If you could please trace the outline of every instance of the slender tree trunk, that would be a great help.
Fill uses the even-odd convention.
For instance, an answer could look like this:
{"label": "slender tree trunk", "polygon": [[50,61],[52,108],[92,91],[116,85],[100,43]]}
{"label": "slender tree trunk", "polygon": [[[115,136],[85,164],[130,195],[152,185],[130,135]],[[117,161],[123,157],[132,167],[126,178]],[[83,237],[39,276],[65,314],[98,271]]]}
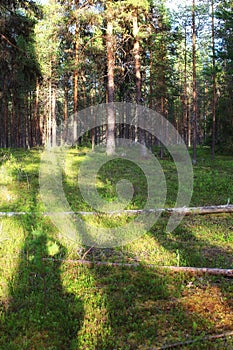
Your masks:
{"label": "slender tree trunk", "polygon": [[6,82],[6,80],[4,80],[4,92],[3,103],[4,121],[4,145],[7,149],[9,146],[9,111],[9,106]]}
{"label": "slender tree trunk", "polygon": [[48,112],[47,129],[47,139],[48,147],[51,147],[52,145],[52,140],[51,136],[52,128],[52,95],[52,85],[51,78],[50,76],[49,83],[49,91],[48,108]]}
{"label": "slender tree trunk", "polygon": [[[137,12],[135,11],[133,15],[133,30],[134,44],[133,49],[135,70],[136,86],[136,102],[138,105],[141,101],[141,81],[140,60],[140,46],[138,36],[139,29],[138,27],[138,23]],[[139,142],[138,118],[138,111],[136,107],[135,124],[135,142]]]}
{"label": "slender tree trunk", "polygon": [[67,129],[68,115],[68,111],[69,95],[68,80],[68,76],[66,73],[64,83],[64,128],[63,137],[63,141],[66,141],[67,137]]}
{"label": "slender tree trunk", "polygon": [[56,120],[56,88],[57,87],[53,86],[52,93],[52,101],[51,106],[52,110],[51,111],[52,129],[52,146],[55,147],[57,142],[56,141],[56,127],[57,129]]}
{"label": "slender tree trunk", "polygon": [[150,87],[149,104],[149,108],[151,108],[152,110],[153,104],[153,51],[151,48],[150,53]]}
{"label": "slender tree trunk", "polygon": [[24,132],[23,130],[24,138],[24,147],[28,149],[30,148],[29,135],[29,130],[28,109],[28,100],[29,96],[27,95],[25,95],[24,100]]}
{"label": "slender tree trunk", "polygon": [[[78,24],[78,20],[76,20],[75,39],[75,67],[73,76],[74,82],[74,95],[73,100],[74,98],[73,105],[73,109],[74,113],[73,118],[73,132],[74,142],[78,141],[77,140],[77,136],[78,110],[78,74],[79,54],[79,35]],[[79,1],[75,0],[76,9],[78,9],[78,5]]]}
{"label": "slender tree trunk", "polygon": [[192,17],[192,41],[193,61],[193,110],[192,123],[193,129],[192,127],[193,137],[193,163],[196,164],[197,160],[197,110],[198,112],[197,105],[197,90],[196,69],[196,25],[195,20],[196,22],[195,13],[195,6],[196,8],[195,0],[193,0]]}
{"label": "slender tree trunk", "polygon": [[114,100],[114,89],[115,91],[114,82],[114,68],[115,64],[114,49],[113,33],[112,10],[108,1],[107,10],[108,11],[107,24],[106,42],[107,50],[107,103],[108,101],[107,110],[107,145],[106,149],[107,155],[113,155],[115,152],[115,113],[113,104]]}
{"label": "slender tree trunk", "polygon": [[136,12],[133,17],[133,27],[134,45],[133,50],[134,54],[135,66],[136,86],[136,102],[137,104],[141,103],[142,94],[141,90],[142,82],[141,73],[140,54],[140,49],[139,36],[138,38],[139,31],[137,14]]}
{"label": "slender tree trunk", "polygon": [[212,158],[214,161],[215,157],[215,153],[216,133],[216,71],[215,52],[215,24],[214,15],[215,17],[214,10],[214,0],[212,0],[211,4],[212,14],[212,57],[213,55],[212,62],[212,67],[213,71],[212,78],[213,96],[212,105]]}
{"label": "slender tree trunk", "polygon": [[27,116],[28,122],[30,126],[30,140],[29,147],[33,147],[35,138],[35,121],[34,116],[32,112],[32,94],[30,91],[27,97]]}
{"label": "slender tree trunk", "polygon": [[187,86],[187,27],[185,23],[185,41],[184,64],[184,88],[183,107],[183,137],[186,145],[188,146],[188,122],[189,124],[188,117],[188,105]]}
{"label": "slender tree trunk", "polygon": [[37,77],[36,84],[36,89],[35,102],[34,111],[35,129],[35,144],[38,145],[40,144],[40,137],[41,133],[40,132],[40,123],[39,106],[39,101],[40,85]]}
{"label": "slender tree trunk", "polygon": [[[136,10],[133,15],[133,30],[134,44],[133,48],[134,58],[135,71],[136,83],[136,103],[137,105],[142,103],[142,81],[141,72],[140,51],[139,32],[138,19],[138,15]],[[147,156],[147,151],[145,145],[145,131],[143,127],[139,130],[136,124],[135,128],[135,141],[137,142],[139,138],[139,140],[142,146],[141,149],[141,154],[142,158]],[[138,111],[137,106],[136,109],[136,123],[138,122]],[[139,116],[141,118],[143,118],[143,116]]]}

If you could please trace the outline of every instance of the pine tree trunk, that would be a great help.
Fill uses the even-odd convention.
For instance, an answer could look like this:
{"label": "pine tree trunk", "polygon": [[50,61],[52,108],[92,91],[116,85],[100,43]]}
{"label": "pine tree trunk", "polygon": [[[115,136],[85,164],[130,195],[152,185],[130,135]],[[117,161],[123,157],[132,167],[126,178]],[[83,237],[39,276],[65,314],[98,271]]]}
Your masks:
{"label": "pine tree trunk", "polygon": [[[74,85],[73,90],[74,88],[73,107],[73,113],[74,111],[73,120],[73,132],[74,142],[77,142],[77,133],[78,105],[78,74],[79,54],[79,35],[78,24],[78,20],[76,20],[75,39],[75,67],[73,77],[74,81]],[[78,5],[79,1],[75,1],[76,8],[78,9]]]}
{"label": "pine tree trunk", "polygon": [[183,137],[186,145],[188,146],[188,133],[189,135],[188,126],[189,121],[188,118],[188,105],[187,86],[187,28],[185,23],[185,46],[184,51],[185,49],[184,56],[184,87],[183,106]]}
{"label": "pine tree trunk", "polygon": [[52,103],[51,105],[52,109],[51,114],[52,118],[52,146],[55,147],[56,145],[56,127],[57,129],[56,120],[56,89],[54,85],[52,93]]}
{"label": "pine tree trunk", "polygon": [[67,137],[67,129],[68,115],[68,111],[69,95],[68,80],[68,76],[66,73],[64,83],[64,126],[63,137],[63,141],[66,141]]}
{"label": "pine tree trunk", "polygon": [[49,79],[48,88],[49,92],[48,107],[48,111],[47,128],[47,141],[48,147],[51,147],[52,145],[52,87],[51,78]]}
{"label": "pine tree trunk", "polygon": [[36,84],[36,89],[35,102],[34,111],[35,129],[35,145],[40,145],[41,138],[40,125],[39,105],[39,101],[40,85],[37,77]]}
{"label": "pine tree trunk", "polygon": [[8,121],[9,115],[8,98],[7,95],[6,95],[3,100],[4,106],[4,128],[5,138],[4,145],[7,149],[9,146],[9,125]]}
{"label": "pine tree trunk", "polygon": [[114,100],[114,70],[115,62],[114,53],[113,30],[112,16],[112,12],[108,2],[107,9],[108,13],[107,24],[106,42],[107,52],[107,100],[108,104],[107,107],[107,136],[106,151],[109,156],[115,154],[115,113],[113,104]]}
{"label": "pine tree trunk", "polygon": [[[133,14],[133,30],[134,44],[133,48],[134,60],[135,69],[136,85],[136,103],[141,105],[142,101],[142,81],[141,72],[140,51],[139,32],[138,19],[138,15],[136,10]],[[145,158],[146,156],[147,158],[147,151],[145,145],[145,131],[143,127],[142,126],[139,130],[137,125],[136,123],[135,129],[135,139],[136,143],[139,139],[141,146],[142,144],[141,151],[141,157]],[[136,117],[135,119],[137,124],[138,122],[138,117],[143,118],[143,116],[138,116],[138,111],[136,107]],[[143,119],[141,119],[142,123]]]}
{"label": "pine tree trunk", "polygon": [[212,12],[212,57],[213,55],[212,62],[212,67],[213,71],[212,78],[213,98],[212,103],[212,158],[214,161],[215,157],[215,153],[216,133],[216,73],[215,50],[215,34],[214,7],[214,0],[212,0],[211,4]]}
{"label": "pine tree trunk", "polygon": [[192,38],[193,64],[193,108],[192,125],[193,145],[193,163],[196,164],[197,160],[197,113],[198,109],[197,106],[197,89],[196,68],[196,25],[195,20],[196,22],[195,15],[195,6],[196,8],[195,0],[193,0],[192,17]]}

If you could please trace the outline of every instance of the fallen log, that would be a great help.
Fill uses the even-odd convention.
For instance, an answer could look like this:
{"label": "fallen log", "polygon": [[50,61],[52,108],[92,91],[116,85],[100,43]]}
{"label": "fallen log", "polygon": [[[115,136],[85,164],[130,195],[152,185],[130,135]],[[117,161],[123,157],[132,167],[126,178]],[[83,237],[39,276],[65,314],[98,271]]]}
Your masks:
{"label": "fallen log", "polygon": [[[228,205],[207,206],[193,207],[171,208],[146,209],[126,210],[113,211],[99,212],[87,212],[81,211],[71,212],[73,211],[65,212],[60,212],[63,215],[72,215],[91,216],[112,215],[110,216],[123,214],[130,215],[146,214],[155,213],[165,213],[169,214],[176,213],[182,215],[201,215],[214,214],[229,213],[233,213],[233,205],[227,204]],[[5,216],[9,217],[16,216],[27,215],[40,214],[44,216],[58,215],[59,212],[41,212],[43,213],[35,212],[36,213],[30,212],[14,212],[0,212],[0,216]]]}
{"label": "fallen log", "polygon": [[226,338],[231,337],[233,336],[233,331],[229,331],[231,332],[222,333],[222,334],[209,335],[197,338],[197,339],[182,341],[184,342],[178,342],[171,344],[170,344],[155,348],[151,348],[150,350],[161,350],[172,349],[176,347],[182,347],[188,345],[205,341],[211,341],[213,340]]}
{"label": "fallen log", "polygon": [[[165,270],[169,270],[173,272],[184,272],[189,273],[195,275],[203,275],[207,274],[212,275],[221,275],[227,277],[233,277],[233,269],[208,268],[204,267],[196,268],[198,267],[192,267],[170,266],[162,266],[151,264],[145,264],[146,266],[147,267],[160,270],[162,269]],[[85,265],[91,268],[95,267],[96,266],[119,267],[123,267],[136,268],[141,266],[145,266],[141,263],[124,263],[114,262],[96,261],[92,261],[81,259],[74,260],[70,259],[64,259],[46,258],[42,258],[43,261],[58,261],[68,263],[81,265]]]}

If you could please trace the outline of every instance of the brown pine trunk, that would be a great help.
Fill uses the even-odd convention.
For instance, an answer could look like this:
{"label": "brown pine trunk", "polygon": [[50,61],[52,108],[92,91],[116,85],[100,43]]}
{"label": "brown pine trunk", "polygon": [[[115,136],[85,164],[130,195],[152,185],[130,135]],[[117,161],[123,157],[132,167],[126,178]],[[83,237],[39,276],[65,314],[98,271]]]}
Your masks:
{"label": "brown pine trunk", "polygon": [[107,31],[106,36],[107,58],[107,103],[108,101],[107,110],[107,138],[106,149],[107,155],[113,155],[115,152],[115,115],[113,103],[114,103],[114,68],[115,64],[114,49],[113,30],[112,15],[112,11],[108,2],[107,9],[108,16],[107,19]]}
{"label": "brown pine trunk", "polygon": [[153,52],[154,51],[150,50],[150,87],[149,104],[149,108],[151,108],[152,110],[153,104]]}
{"label": "brown pine trunk", "polygon": [[[142,80],[141,71],[140,52],[139,31],[137,10],[133,14],[133,30],[134,44],[133,48],[134,60],[135,69],[136,85],[136,103],[141,105],[142,101]],[[139,131],[137,124],[138,122],[137,107],[136,109],[136,116],[135,121],[136,119],[135,132],[135,143],[139,140],[142,146],[141,149],[141,156],[146,158],[147,154],[145,144],[145,131],[142,125]],[[139,117],[142,118],[142,116]]]}
{"label": "brown pine trunk", "polygon": [[40,145],[41,138],[40,125],[39,105],[39,101],[40,85],[37,77],[36,84],[36,90],[34,111],[35,129],[35,145]]}
{"label": "brown pine trunk", "polygon": [[52,108],[51,112],[52,128],[52,146],[55,147],[56,145],[56,114],[56,89],[57,88],[53,87],[52,94],[52,101],[51,108]]}
{"label": "brown pine trunk", "polygon": [[193,163],[196,164],[197,160],[197,110],[198,112],[197,103],[197,90],[196,69],[196,32],[195,13],[195,9],[196,3],[195,5],[195,0],[193,0],[192,17],[192,40],[193,60],[193,117],[192,123],[193,129],[192,127],[193,137]]}
{"label": "brown pine trunk", "polygon": [[183,137],[186,145],[188,146],[189,143],[188,138],[189,131],[188,130],[189,127],[188,126],[189,121],[188,118],[188,105],[187,86],[187,28],[185,23],[185,46],[184,51],[185,49],[184,66],[184,87],[183,106]]}
{"label": "brown pine trunk", "polygon": [[[135,75],[136,91],[136,103],[139,104],[141,100],[141,80],[140,61],[140,47],[138,37],[139,28],[138,27],[138,23],[137,12],[134,12],[133,17],[133,30],[134,44],[133,48],[134,60]],[[138,118],[137,110],[136,108],[135,123],[135,142],[138,142],[139,140]]]}
{"label": "brown pine trunk", "polygon": [[7,91],[4,83],[4,92],[5,92],[3,100],[4,110],[4,135],[5,133],[4,141],[4,145],[7,149],[9,146],[9,126],[8,122],[9,114],[8,97],[6,91]]}
{"label": "brown pine trunk", "polygon": [[28,111],[28,100],[29,98],[27,94],[24,98],[24,130],[23,134],[24,142],[23,140],[24,146],[24,147],[28,149],[30,148],[29,135],[29,128]]}
{"label": "brown pine trunk", "polygon": [[49,80],[48,87],[49,91],[48,106],[48,110],[47,127],[47,139],[48,147],[51,147],[52,145],[52,113],[52,88],[51,77]]}
{"label": "brown pine trunk", "polygon": [[[79,54],[79,35],[78,24],[78,20],[76,20],[75,39],[75,68],[73,76],[74,82],[74,94],[73,109],[74,113],[73,120],[73,132],[74,142],[77,142],[77,126],[78,120],[77,122],[78,116],[78,74]],[[76,9],[78,9],[78,5],[79,1],[75,0]]]}
{"label": "brown pine trunk", "polygon": [[135,13],[133,17],[133,27],[134,45],[133,50],[134,54],[135,66],[136,86],[136,102],[137,104],[141,103],[142,94],[141,89],[142,82],[141,73],[140,54],[140,45],[138,36],[139,32],[138,22],[137,13]]}
{"label": "brown pine trunk", "polygon": [[64,128],[63,137],[63,141],[66,141],[67,137],[67,129],[68,115],[68,111],[69,95],[68,80],[68,76],[66,73],[64,81]]}
{"label": "brown pine trunk", "polygon": [[214,11],[214,0],[212,0],[211,6],[212,10],[212,54],[213,58],[212,59],[212,67],[213,71],[212,80],[213,93],[212,108],[212,158],[214,161],[215,157],[215,153],[216,133],[216,73],[215,50],[215,30]]}

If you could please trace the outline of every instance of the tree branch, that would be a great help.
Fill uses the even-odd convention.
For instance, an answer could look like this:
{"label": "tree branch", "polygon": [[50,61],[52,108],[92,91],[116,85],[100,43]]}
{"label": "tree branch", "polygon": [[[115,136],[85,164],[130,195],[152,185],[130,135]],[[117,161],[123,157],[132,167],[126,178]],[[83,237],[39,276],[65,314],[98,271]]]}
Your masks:
{"label": "tree branch", "polygon": [[[206,274],[213,275],[221,275],[227,277],[233,277],[233,269],[225,269],[213,268],[199,267],[201,268],[193,267],[168,266],[159,266],[152,264],[146,264],[146,267],[155,269],[164,270],[169,270],[173,272],[184,272],[189,273],[195,275],[202,275]],[[80,259],[76,260],[67,259],[46,258],[42,258],[43,261],[59,261],[72,264],[85,265],[91,268],[98,266],[121,267],[129,267],[136,268],[142,266],[144,265],[140,263],[122,263],[114,262],[96,261],[92,261]]]}
{"label": "tree branch", "polygon": [[192,344],[198,341],[205,341],[218,339],[225,338],[233,336],[233,331],[232,331],[224,333],[213,335],[201,337],[199,339],[189,340],[183,342],[179,342],[163,346],[158,348],[153,348],[149,350],[159,350],[172,349],[176,347],[179,347],[187,345]]}

